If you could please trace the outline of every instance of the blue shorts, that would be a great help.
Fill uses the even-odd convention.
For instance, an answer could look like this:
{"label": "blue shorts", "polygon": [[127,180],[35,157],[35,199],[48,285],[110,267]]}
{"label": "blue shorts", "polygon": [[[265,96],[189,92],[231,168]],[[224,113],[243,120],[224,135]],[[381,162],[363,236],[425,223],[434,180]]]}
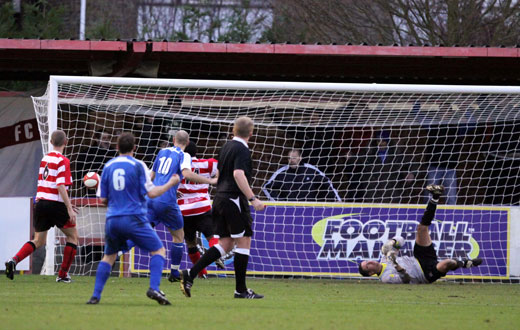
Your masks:
{"label": "blue shorts", "polygon": [[115,216],[107,218],[105,229],[105,255],[111,255],[121,251],[128,250],[127,244],[127,240],[131,240],[140,248],[149,252],[156,251],[162,248],[163,245],[157,234],[143,215],[127,215],[123,216]]}
{"label": "blue shorts", "polygon": [[182,229],[184,225],[182,214],[179,207],[177,203],[171,204],[164,203],[156,201],[152,199],[148,201],[148,220],[155,225],[161,223],[167,228],[171,230],[175,230]]}

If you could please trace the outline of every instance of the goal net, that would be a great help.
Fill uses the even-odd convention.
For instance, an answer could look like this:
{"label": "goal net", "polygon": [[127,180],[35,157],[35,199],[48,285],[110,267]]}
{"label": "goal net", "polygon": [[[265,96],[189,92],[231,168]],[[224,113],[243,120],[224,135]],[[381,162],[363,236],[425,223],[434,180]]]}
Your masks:
{"label": "goal net", "polygon": [[[429,183],[443,184],[446,188],[430,231],[440,259],[484,258],[484,264],[477,268],[456,271],[448,278],[507,281],[518,276],[518,248],[510,248],[511,223],[520,200],[520,97],[520,88],[510,87],[301,83],[80,77],[51,77],[46,95],[33,98],[44,150],[49,151],[49,132],[62,128],[70,138],[65,154],[70,158],[74,181],[70,191],[73,201],[80,209],[77,223],[80,239],[79,250],[72,268],[72,274],[90,275],[94,273],[103,251],[105,211],[93,193],[84,187],[81,179],[87,172],[94,171],[100,174],[104,163],[116,156],[116,138],[122,132],[132,132],[137,138],[136,157],[151,166],[159,149],[171,145],[172,134],[181,129],[186,130],[198,148],[198,158],[217,158],[221,146],[231,138],[233,121],[240,116],[250,116],[255,122],[255,132],[249,143],[252,153],[254,172],[252,187],[256,195],[271,203],[264,213],[253,213],[255,231],[248,274],[285,276],[356,277],[359,260],[379,260],[381,244],[395,235],[403,236],[406,243],[400,253],[412,256],[416,228],[428,198],[423,189]],[[137,248],[122,256],[114,270],[122,274],[147,274],[149,258],[146,253]],[[64,238],[57,230],[47,242],[56,242],[47,249],[45,273],[54,273],[61,262]],[[226,262],[226,271],[209,266],[209,274],[233,274],[232,254]],[[164,227],[158,226],[157,230],[169,250],[172,238]],[[181,268],[191,265],[185,256]]]}

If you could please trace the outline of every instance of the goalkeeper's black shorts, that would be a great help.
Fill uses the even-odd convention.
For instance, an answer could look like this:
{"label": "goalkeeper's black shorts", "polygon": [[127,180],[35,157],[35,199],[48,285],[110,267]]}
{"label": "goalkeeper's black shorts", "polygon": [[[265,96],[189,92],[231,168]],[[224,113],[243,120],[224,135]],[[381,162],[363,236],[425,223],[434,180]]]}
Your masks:
{"label": "goalkeeper's black shorts", "polygon": [[418,244],[414,244],[414,257],[418,260],[426,279],[431,283],[446,275],[446,273],[443,273],[437,270],[438,259],[433,243],[428,246],[422,246]]}

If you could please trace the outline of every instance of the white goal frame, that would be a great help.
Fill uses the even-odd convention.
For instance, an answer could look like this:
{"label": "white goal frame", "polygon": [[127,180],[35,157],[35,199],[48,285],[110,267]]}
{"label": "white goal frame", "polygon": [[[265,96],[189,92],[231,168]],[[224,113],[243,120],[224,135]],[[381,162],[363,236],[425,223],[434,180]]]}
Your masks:
{"label": "white goal frame", "polygon": [[[346,92],[419,93],[425,93],[446,94],[450,93],[520,94],[520,86],[478,86],[402,84],[333,83],[289,82],[259,81],[215,80],[175,79],[125,78],[78,76],[50,76],[48,88],[48,119],[49,133],[57,129],[58,119],[58,84],[99,84],[108,85],[131,86],[166,87],[240,89],[274,90],[281,89],[285,90]],[[45,264],[41,274],[53,275],[55,267],[54,263],[55,257],[56,234],[54,226],[48,232]],[[44,154],[51,150],[50,140],[47,145],[43,145]]]}

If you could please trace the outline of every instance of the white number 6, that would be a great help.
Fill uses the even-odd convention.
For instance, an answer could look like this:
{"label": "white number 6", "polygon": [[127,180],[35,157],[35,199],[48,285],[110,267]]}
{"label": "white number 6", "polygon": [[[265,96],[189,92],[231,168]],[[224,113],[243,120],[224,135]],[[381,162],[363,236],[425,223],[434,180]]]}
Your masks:
{"label": "white number 6", "polygon": [[124,190],[125,186],[125,170],[123,169],[116,169],[113,173],[113,184],[114,188],[116,191],[120,191]]}

